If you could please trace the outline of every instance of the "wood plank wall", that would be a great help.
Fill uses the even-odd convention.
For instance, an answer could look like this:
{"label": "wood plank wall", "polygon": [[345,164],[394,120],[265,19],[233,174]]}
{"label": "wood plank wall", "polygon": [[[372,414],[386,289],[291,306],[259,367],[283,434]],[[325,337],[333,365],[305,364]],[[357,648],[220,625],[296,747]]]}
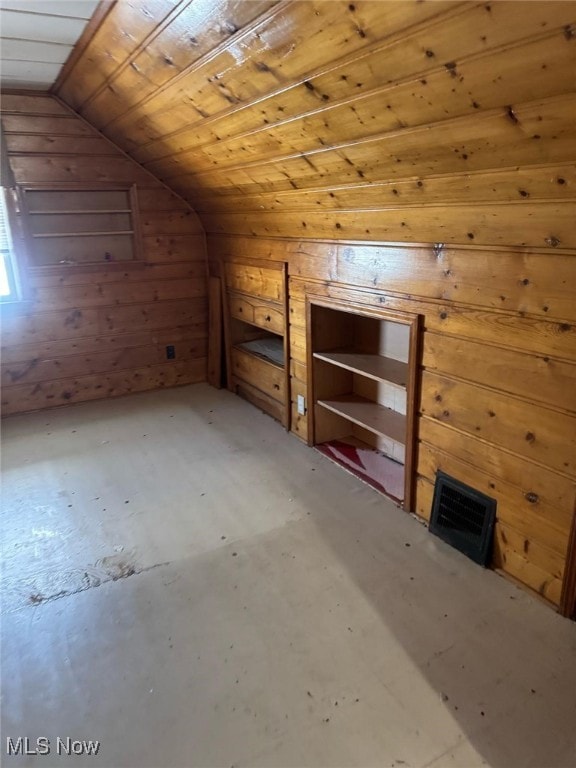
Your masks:
{"label": "wood plank wall", "polygon": [[[205,380],[206,354],[206,276],[205,239],[202,226],[191,208],[51,96],[7,94],[2,97],[2,118],[11,166],[18,184],[75,182],[136,184],[143,235],[143,263],[104,264],[93,267],[60,266],[28,269],[24,277],[27,302],[23,308],[2,307],[2,411],[4,415],[65,404]],[[175,345],[176,359],[166,360],[167,344]]]}
{"label": "wood plank wall", "polygon": [[[424,332],[420,404],[417,513],[429,516],[433,476],[438,467],[498,498],[496,565],[555,604],[559,604],[575,500],[576,368],[576,2],[387,2],[295,1],[250,3],[216,0],[207,3],[147,2],[153,14],[143,15],[141,3],[118,3],[58,90],[62,98],[195,206],[208,233],[211,259],[251,257],[289,262],[292,398],[307,393],[303,302],[307,293],[345,297],[424,315]],[[305,440],[308,424],[293,409],[293,430]]]}
{"label": "wood plank wall", "polygon": [[290,355],[292,430],[304,440],[308,438],[308,417],[297,414],[297,394],[307,396],[305,301],[306,295],[325,296],[422,315],[424,327],[419,405],[416,514],[429,519],[435,473],[438,468],[498,500],[495,565],[555,604],[560,602],[566,555],[576,495],[576,254],[527,253],[523,248],[480,248],[467,246],[385,245],[286,239],[254,239],[246,236],[210,235],[209,252],[229,261],[249,257],[288,261],[289,270]]}

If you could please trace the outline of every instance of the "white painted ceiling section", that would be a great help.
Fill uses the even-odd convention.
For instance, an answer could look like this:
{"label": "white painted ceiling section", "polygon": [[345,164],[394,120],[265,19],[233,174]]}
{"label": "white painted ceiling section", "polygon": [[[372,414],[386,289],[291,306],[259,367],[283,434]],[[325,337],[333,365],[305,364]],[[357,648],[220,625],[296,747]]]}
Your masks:
{"label": "white painted ceiling section", "polygon": [[0,0],[0,82],[2,87],[47,90],[54,82],[98,4],[98,0]]}

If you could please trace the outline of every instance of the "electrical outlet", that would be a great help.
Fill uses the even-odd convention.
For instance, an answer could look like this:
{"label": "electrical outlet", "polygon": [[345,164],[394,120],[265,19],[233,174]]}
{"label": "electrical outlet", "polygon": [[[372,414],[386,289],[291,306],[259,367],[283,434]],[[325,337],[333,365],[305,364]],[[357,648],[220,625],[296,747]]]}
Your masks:
{"label": "electrical outlet", "polygon": [[305,397],[302,395],[298,395],[297,398],[297,410],[298,414],[303,415],[307,414],[306,413],[306,404]]}
{"label": "electrical outlet", "polygon": [[166,358],[169,360],[175,359],[176,356],[175,351],[175,346],[173,345],[167,345],[166,348]]}

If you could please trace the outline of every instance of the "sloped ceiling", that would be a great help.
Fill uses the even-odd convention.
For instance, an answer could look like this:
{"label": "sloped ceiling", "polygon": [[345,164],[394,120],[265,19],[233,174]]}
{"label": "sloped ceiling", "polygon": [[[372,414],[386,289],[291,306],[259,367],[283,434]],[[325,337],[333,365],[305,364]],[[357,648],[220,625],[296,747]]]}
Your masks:
{"label": "sloped ceiling", "polygon": [[576,127],[576,2],[419,2],[415,0],[342,2],[243,0],[132,0],[115,4],[57,90],[57,95],[136,159],[194,205],[209,232],[267,235],[430,241],[449,237],[457,242],[575,247],[574,202]]}
{"label": "sloped ceiling", "polygon": [[2,87],[28,88],[41,90],[49,88],[55,81],[97,6],[99,0],[14,0],[2,0],[0,7],[0,80]]}

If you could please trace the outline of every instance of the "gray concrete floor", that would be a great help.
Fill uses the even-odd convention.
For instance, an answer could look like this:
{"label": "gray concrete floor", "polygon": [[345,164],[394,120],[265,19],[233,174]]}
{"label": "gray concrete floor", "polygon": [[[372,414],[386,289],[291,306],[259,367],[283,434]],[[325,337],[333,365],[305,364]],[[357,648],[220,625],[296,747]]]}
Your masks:
{"label": "gray concrete floor", "polygon": [[[178,767],[225,766],[383,766],[444,768],[488,765],[497,768],[576,765],[576,626],[492,572],[483,570],[429,534],[416,520],[281,429],[276,423],[229,393],[200,385],[7,419],[4,423],[2,689],[2,765],[10,766]],[[7,737],[50,738],[49,756],[7,757]],[[101,741],[98,756],[59,756],[57,738]]]}

